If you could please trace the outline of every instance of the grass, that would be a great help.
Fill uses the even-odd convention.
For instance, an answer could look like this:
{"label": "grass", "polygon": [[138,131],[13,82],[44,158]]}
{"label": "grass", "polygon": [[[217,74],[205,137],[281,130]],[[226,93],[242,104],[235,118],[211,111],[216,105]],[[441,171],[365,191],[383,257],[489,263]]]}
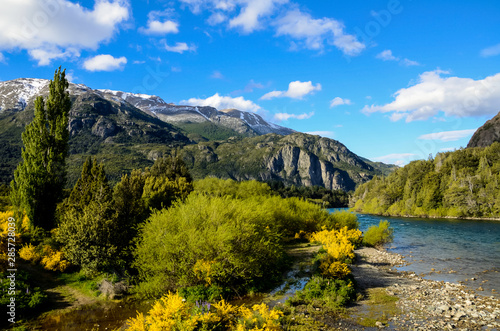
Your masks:
{"label": "grass", "polygon": [[387,294],[386,290],[382,288],[374,288],[368,290],[368,298],[365,309],[358,315],[357,322],[361,325],[367,327],[375,327],[377,322],[380,322],[387,326],[390,317],[398,314],[399,312],[396,303],[399,299],[395,296]]}
{"label": "grass", "polygon": [[63,273],[58,276],[58,279],[64,284],[90,297],[98,297],[100,293],[98,289],[99,288],[98,284],[108,276],[105,274],[101,274],[94,277],[86,277],[83,273],[79,272],[72,273]]}

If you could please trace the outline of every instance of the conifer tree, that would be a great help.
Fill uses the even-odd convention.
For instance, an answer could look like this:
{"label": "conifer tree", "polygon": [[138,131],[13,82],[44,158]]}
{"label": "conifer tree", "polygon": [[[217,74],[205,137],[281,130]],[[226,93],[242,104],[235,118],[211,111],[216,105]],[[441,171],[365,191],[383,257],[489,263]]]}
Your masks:
{"label": "conifer tree", "polygon": [[66,180],[65,162],[68,152],[68,116],[71,106],[68,90],[69,84],[65,77],[65,71],[59,67],[49,85],[49,95],[46,101],[40,95],[35,101],[34,119],[26,128],[22,136],[23,143],[22,160],[15,171],[14,179],[11,183],[11,201],[18,213],[26,212],[29,219],[31,228],[40,227],[49,231],[54,225],[54,219],[57,203],[62,199],[62,193]]}

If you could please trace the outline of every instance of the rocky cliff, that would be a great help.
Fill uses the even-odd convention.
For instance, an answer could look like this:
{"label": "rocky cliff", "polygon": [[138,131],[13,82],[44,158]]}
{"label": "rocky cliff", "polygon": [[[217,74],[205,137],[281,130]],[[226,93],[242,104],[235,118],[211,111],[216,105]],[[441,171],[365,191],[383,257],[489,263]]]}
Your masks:
{"label": "rocky cliff", "polygon": [[264,181],[279,180],[288,185],[317,185],[332,189],[353,190],[357,184],[370,180],[375,175],[382,175],[381,171],[367,163],[339,142],[331,139],[299,133],[295,133],[287,136],[272,134],[252,138],[240,139],[231,139],[225,142],[210,142],[200,143],[195,146],[186,146],[182,152],[195,177],[201,178],[210,175],[222,178],[231,178],[237,180],[243,180],[254,179]]}
{"label": "rocky cliff", "polygon": [[500,111],[496,116],[489,120],[481,127],[476,131],[468,143],[467,147],[485,147],[490,146],[493,142],[498,141],[500,142]]}

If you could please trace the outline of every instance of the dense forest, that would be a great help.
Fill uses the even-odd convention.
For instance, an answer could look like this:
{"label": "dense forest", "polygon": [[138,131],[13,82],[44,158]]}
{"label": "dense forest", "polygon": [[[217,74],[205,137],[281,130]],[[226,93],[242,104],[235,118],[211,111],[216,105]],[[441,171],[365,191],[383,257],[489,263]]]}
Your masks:
{"label": "dense forest", "polygon": [[426,160],[414,161],[402,168],[398,169],[386,177],[376,177],[369,182],[361,185],[356,189],[351,201],[356,211],[375,214],[401,216],[458,217],[487,217],[496,218],[500,217],[500,143],[496,142],[490,146],[483,148],[468,148],[439,154]]}

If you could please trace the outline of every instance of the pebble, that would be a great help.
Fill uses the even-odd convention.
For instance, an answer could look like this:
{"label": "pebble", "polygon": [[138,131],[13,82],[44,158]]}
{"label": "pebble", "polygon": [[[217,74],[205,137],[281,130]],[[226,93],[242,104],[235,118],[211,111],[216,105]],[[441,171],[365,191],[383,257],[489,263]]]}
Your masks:
{"label": "pebble", "polygon": [[[399,299],[396,304],[402,314],[389,318],[389,329],[414,330],[455,330],[500,330],[500,298],[481,295],[461,284],[423,279],[414,273],[402,272],[391,270],[391,274],[398,273],[402,280],[386,288],[388,295],[396,295]],[[398,254],[389,253],[384,251],[376,251],[377,253],[368,255],[369,262],[381,266],[390,264],[392,267],[405,264],[404,258]],[[380,321],[375,324],[379,328],[385,327]],[[481,286],[476,291],[485,291]],[[474,282],[477,278],[471,278]]]}

